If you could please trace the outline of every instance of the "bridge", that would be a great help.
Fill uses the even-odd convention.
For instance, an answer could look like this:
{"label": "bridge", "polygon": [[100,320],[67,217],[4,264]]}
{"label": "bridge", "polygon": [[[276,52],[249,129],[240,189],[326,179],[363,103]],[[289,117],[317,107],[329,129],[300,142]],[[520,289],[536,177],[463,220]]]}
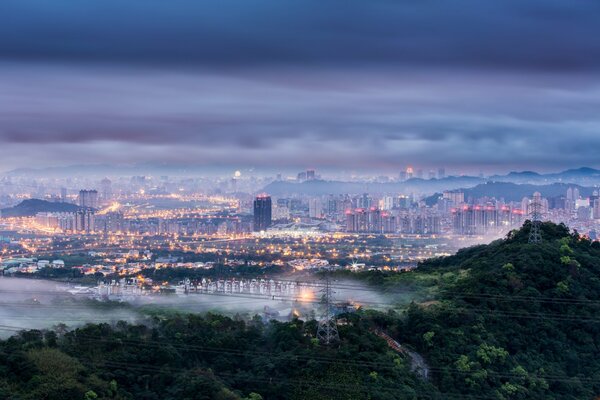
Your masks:
{"label": "bridge", "polygon": [[218,295],[262,298],[276,300],[288,300],[311,301],[316,300],[318,292],[322,290],[324,284],[317,282],[265,279],[214,279],[204,278],[200,280],[185,280],[176,285],[153,285],[136,278],[124,278],[119,280],[101,281],[96,287],[88,288],[79,287],[68,290],[73,294],[86,294],[98,298],[107,298],[113,300],[131,299],[135,297],[165,294],[175,294],[180,296],[195,295]]}

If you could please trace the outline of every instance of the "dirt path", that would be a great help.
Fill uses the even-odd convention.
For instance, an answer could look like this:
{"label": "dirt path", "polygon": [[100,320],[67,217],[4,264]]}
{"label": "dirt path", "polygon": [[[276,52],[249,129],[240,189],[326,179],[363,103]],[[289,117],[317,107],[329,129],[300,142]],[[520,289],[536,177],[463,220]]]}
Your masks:
{"label": "dirt path", "polygon": [[395,351],[404,355],[409,358],[411,370],[423,379],[428,380],[430,370],[425,360],[421,355],[414,351],[409,349],[405,346],[402,345],[384,332],[376,329],[375,333],[386,341],[389,347]]}

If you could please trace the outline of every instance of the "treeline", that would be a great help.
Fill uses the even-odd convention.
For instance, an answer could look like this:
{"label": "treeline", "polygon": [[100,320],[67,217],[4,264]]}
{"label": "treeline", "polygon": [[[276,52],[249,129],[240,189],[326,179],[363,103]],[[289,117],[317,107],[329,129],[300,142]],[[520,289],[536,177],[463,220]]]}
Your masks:
{"label": "treeline", "polygon": [[89,325],[60,335],[55,331],[27,331],[0,342],[0,398],[16,400],[103,399],[232,399],[404,399],[439,398],[434,387],[418,379],[410,370],[407,360],[390,350],[384,341],[369,331],[369,325],[357,315],[349,315],[339,327],[342,339],[338,346],[324,347],[315,339],[316,322],[295,320],[288,323],[272,322],[266,325],[258,318],[248,322],[214,314],[202,315],[181,315],[156,320],[152,326],[119,323],[115,326],[104,324]]}
{"label": "treeline", "polygon": [[459,251],[455,256],[430,260],[423,263],[415,274],[448,278],[438,280],[436,300],[422,305],[413,304],[402,317],[396,315],[380,316],[378,322],[396,336],[409,343],[427,359],[433,367],[432,378],[441,392],[466,398],[521,399],[594,399],[600,394],[600,244],[570,232],[566,226],[547,223],[542,224],[542,244],[528,244],[530,225],[528,221],[523,228],[512,232],[506,238],[484,246],[477,246]]}

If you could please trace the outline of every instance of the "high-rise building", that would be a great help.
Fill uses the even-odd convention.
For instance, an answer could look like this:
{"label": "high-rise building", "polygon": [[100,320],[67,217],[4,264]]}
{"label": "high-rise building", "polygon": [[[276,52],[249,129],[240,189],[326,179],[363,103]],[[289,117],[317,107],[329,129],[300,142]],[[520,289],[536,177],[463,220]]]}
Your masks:
{"label": "high-rise building", "polygon": [[395,200],[393,196],[384,196],[382,200],[381,201],[381,208],[384,210],[388,211],[393,209],[394,207],[394,200]]}
{"label": "high-rise building", "polygon": [[568,187],[566,195],[565,208],[572,211],[576,209],[577,207],[577,202],[580,198],[579,189],[575,187]]}
{"label": "high-rise building", "polygon": [[102,201],[109,201],[111,200],[113,196],[112,189],[112,183],[108,178],[104,178],[101,182],[101,197]]}
{"label": "high-rise building", "polygon": [[75,230],[82,232],[89,233],[95,231],[95,217],[94,212],[90,208],[85,210],[80,210],[75,213]]}
{"label": "high-rise building", "polygon": [[396,231],[396,220],[395,216],[388,212],[383,212],[375,207],[373,207],[367,210],[363,208],[350,209],[346,211],[346,232],[365,233],[392,233]]}
{"label": "high-rise building", "polygon": [[311,198],[309,201],[309,217],[311,218],[318,219],[322,218],[322,204],[320,199],[318,198]]}
{"label": "high-rise building", "polygon": [[522,221],[522,210],[512,210],[508,207],[497,208],[490,205],[477,205],[473,206],[467,205],[463,205],[452,210],[452,220],[454,234],[465,235],[482,235],[490,233],[498,233],[512,226],[519,225]]}
{"label": "high-rise building", "polygon": [[265,194],[263,194],[256,197],[254,201],[254,231],[258,231],[257,232],[266,230],[272,223],[272,202],[271,197]]}
{"label": "high-rise building", "polygon": [[362,196],[357,199],[357,208],[362,208],[367,209],[371,207],[372,203],[372,199],[369,195],[368,193],[364,193]]}
{"label": "high-rise building", "polygon": [[60,190],[60,198],[61,202],[66,202],[67,198],[67,188],[63,187],[61,187]]}
{"label": "high-rise building", "polygon": [[465,199],[464,192],[460,191],[447,191],[443,192],[443,199],[447,199],[455,206],[457,206],[465,202]]}
{"label": "high-rise building", "polygon": [[99,232],[108,233],[114,233],[123,230],[123,222],[124,220],[122,212],[109,212],[102,215],[96,215],[94,219],[94,225],[95,231]]}
{"label": "high-rise building", "polygon": [[98,192],[95,190],[80,190],[79,195],[79,206],[83,208],[89,208],[94,209],[98,208]]}
{"label": "high-rise building", "polygon": [[600,219],[600,199],[595,199],[593,203],[593,218],[596,219]]}
{"label": "high-rise building", "polygon": [[438,179],[444,179],[446,177],[446,173],[444,168],[439,168],[438,171]]}

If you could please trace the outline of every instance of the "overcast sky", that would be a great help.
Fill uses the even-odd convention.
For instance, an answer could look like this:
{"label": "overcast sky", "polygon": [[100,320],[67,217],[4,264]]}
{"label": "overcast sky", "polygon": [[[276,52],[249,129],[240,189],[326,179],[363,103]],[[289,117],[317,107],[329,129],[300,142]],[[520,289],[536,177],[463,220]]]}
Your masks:
{"label": "overcast sky", "polygon": [[583,166],[600,167],[600,1],[506,0],[499,1],[463,0],[301,0],[217,0],[213,1],[159,0],[1,0],[0,11],[0,170],[83,163],[128,163],[147,162],[245,167],[356,169],[395,171],[409,164],[426,169],[439,166],[464,171],[551,170]]}

